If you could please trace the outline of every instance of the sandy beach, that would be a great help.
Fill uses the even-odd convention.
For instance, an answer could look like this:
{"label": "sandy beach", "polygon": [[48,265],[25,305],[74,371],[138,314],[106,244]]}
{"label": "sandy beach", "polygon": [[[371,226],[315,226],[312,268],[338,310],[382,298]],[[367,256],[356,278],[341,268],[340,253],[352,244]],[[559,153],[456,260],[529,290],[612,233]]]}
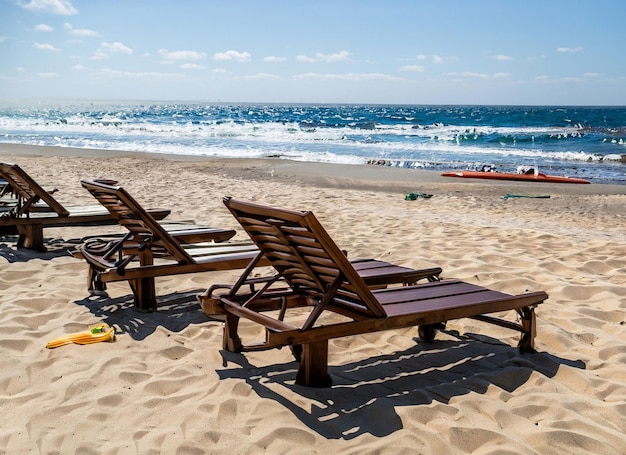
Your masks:
{"label": "sandy beach", "polygon": [[[245,236],[220,200],[226,195],[293,209],[313,210],[337,243],[353,257],[370,257],[416,268],[442,266],[444,278],[456,278],[512,294],[544,289],[550,298],[537,309],[537,353],[520,355],[516,349],[517,333],[469,319],[451,321],[433,344],[420,343],[414,328],[330,340],[329,361],[333,388],[311,389],[293,385],[297,366],[288,348],[240,355],[221,351],[222,323],[203,314],[194,296],[215,283],[233,283],[240,270],[158,278],[159,311],[150,313],[135,312],[127,283],[110,284],[108,298],[88,295],[85,263],[67,253],[83,236],[122,232],[117,226],[45,229],[47,253],[16,249],[16,237],[0,237],[0,453],[157,454],[288,454],[617,454],[626,452],[626,186],[556,184],[450,179],[433,172],[375,166],[326,165],[279,160],[215,159],[0,144],[0,161],[17,163],[45,188],[58,188],[55,197],[65,205],[95,204],[95,200],[80,186],[80,179],[103,177],[117,180],[146,207],[172,208],[169,218],[237,229],[237,239]],[[82,330],[103,321],[116,328],[116,342],[45,349],[50,339]],[[432,198],[406,201],[409,192],[433,194]],[[551,196],[547,198],[502,198],[506,195]]]}

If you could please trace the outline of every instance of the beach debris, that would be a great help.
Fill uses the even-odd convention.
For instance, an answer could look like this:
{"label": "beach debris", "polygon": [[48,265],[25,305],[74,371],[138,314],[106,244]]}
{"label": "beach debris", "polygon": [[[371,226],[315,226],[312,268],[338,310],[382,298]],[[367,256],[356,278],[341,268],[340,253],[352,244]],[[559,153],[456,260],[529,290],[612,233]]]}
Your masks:
{"label": "beach debris", "polygon": [[536,198],[545,199],[550,198],[550,195],[526,195],[512,194],[509,194],[502,196],[502,199],[523,198]]}
{"label": "beach debris", "polygon": [[428,199],[434,196],[432,194],[420,193],[409,193],[405,195],[405,200],[409,200],[412,201],[416,200],[420,198],[427,199]]}
{"label": "beach debris", "polygon": [[90,327],[89,330],[66,335],[55,339],[47,343],[46,348],[51,349],[68,344],[74,343],[82,345],[91,344],[104,341],[115,341],[115,332],[114,328],[105,323],[101,323],[97,325]]}

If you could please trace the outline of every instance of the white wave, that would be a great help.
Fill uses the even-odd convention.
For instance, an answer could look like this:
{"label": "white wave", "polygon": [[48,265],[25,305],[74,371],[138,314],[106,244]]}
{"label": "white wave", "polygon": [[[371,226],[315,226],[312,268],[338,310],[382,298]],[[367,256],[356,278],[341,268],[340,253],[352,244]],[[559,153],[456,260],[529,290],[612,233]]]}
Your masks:
{"label": "white wave", "polygon": [[[534,126],[507,127],[433,124],[416,125],[412,123],[378,124],[353,114],[350,110],[324,113],[309,125],[295,121],[281,121],[282,112],[275,107],[253,106],[246,110],[221,106],[220,119],[215,116],[216,107],[159,105],[148,108],[139,105],[127,107],[117,105],[95,109],[73,107],[65,109],[0,112],[0,141],[40,145],[52,145],[128,151],[241,158],[267,157],[315,162],[359,164],[372,160],[391,160],[407,167],[427,167],[433,163],[470,162],[544,162],[591,163],[620,161],[623,138],[594,143],[569,140],[583,134],[577,125],[560,127]],[[342,127],[324,126],[335,122],[352,122]],[[609,153],[593,153],[582,148],[595,151],[601,150]]]}

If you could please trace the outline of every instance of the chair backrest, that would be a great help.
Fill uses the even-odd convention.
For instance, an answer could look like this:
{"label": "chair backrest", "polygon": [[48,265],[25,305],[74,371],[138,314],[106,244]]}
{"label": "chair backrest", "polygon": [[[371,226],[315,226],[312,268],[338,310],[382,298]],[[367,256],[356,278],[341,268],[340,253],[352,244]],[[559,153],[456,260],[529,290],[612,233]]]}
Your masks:
{"label": "chair backrest", "polygon": [[18,216],[28,213],[31,206],[40,200],[46,204],[55,212],[60,216],[68,216],[70,212],[66,209],[34,180],[16,164],[0,163],[0,175],[11,187],[12,192],[21,199],[18,209]]}
{"label": "chair backrest", "polygon": [[82,180],[81,184],[114,216],[118,223],[130,231],[135,242],[147,242],[151,248],[161,247],[172,257],[180,263],[194,263],[193,259],[177,241],[173,239],[163,227],[122,187],[109,185],[99,182]]}
{"label": "chair backrest", "polygon": [[226,197],[224,203],[272,265],[291,287],[295,291],[311,295],[319,301],[320,308],[313,311],[318,316],[325,307],[342,314],[358,319],[384,317],[385,311],[343,252],[331,238],[312,212],[301,212],[267,206]]}

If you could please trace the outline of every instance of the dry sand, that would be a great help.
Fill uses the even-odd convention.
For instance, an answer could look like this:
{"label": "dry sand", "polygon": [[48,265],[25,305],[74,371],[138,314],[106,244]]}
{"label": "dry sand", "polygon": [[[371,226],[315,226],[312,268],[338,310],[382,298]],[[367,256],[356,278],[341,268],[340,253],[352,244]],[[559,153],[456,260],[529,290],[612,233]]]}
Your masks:
{"label": "dry sand", "polygon": [[[171,218],[236,228],[236,223],[220,202],[227,195],[297,209],[312,209],[339,245],[353,257],[378,258],[413,267],[442,266],[445,275],[512,293],[545,289],[551,298],[538,308],[537,354],[521,355],[516,351],[517,333],[471,320],[451,321],[433,345],[420,344],[413,328],[331,340],[329,364],[334,386],[329,389],[309,389],[293,385],[297,366],[287,349],[237,355],[220,351],[222,324],[203,314],[193,296],[213,284],[233,282],[239,272],[208,273],[157,279],[160,311],[146,314],[133,310],[130,290],[124,282],[109,285],[109,298],[88,296],[84,263],[66,253],[83,236],[116,231],[119,227],[45,229],[49,253],[15,250],[15,237],[0,237],[0,453],[169,454],[345,453],[610,454],[626,453],[626,186],[564,185],[443,179],[436,173],[371,166],[316,165],[276,160],[223,160],[1,145],[0,160],[18,163],[44,186],[60,189],[55,195],[64,204],[94,204],[78,182],[83,177],[114,177],[146,206],[172,208]],[[81,331],[103,320],[117,329],[116,342],[45,349],[46,342],[64,334]],[[551,195],[549,199],[501,199],[504,194]],[[404,201],[407,192],[431,193],[433,198]]]}

